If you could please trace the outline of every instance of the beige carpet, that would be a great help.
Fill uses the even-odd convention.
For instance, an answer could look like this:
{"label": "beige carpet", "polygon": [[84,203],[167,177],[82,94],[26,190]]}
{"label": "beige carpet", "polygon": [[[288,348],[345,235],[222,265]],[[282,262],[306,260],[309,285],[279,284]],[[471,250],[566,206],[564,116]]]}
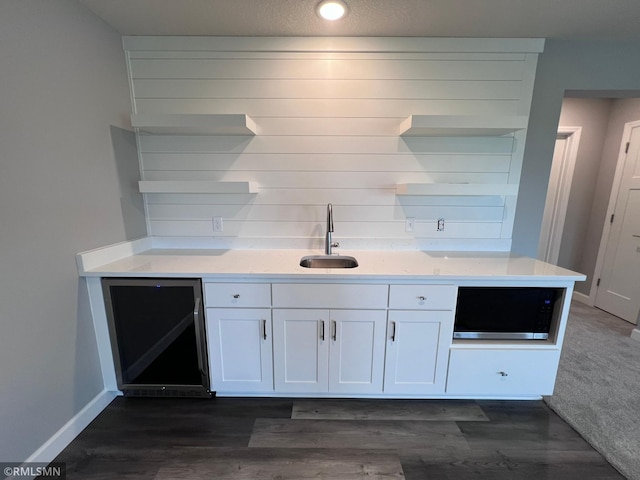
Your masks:
{"label": "beige carpet", "polygon": [[598,309],[573,301],[571,308],[554,394],[544,399],[548,405],[571,425],[616,468],[630,480],[640,480],[640,343],[629,338],[633,325]]}

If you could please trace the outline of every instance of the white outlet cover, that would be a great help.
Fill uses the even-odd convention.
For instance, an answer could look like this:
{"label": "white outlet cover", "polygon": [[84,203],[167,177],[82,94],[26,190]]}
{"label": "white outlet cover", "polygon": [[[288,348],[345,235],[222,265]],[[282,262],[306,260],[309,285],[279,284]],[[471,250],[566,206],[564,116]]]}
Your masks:
{"label": "white outlet cover", "polygon": [[405,232],[413,232],[415,228],[415,218],[413,217],[408,217],[406,218],[405,227]]}

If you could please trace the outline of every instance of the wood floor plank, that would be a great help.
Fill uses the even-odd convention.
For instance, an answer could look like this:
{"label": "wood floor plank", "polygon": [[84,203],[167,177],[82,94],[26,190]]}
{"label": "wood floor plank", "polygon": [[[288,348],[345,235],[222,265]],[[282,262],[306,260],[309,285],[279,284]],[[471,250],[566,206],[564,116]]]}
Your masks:
{"label": "wood floor plank", "polygon": [[194,462],[176,462],[168,466],[160,468],[154,480],[270,480],[340,479],[345,480],[398,480],[405,479],[399,459],[396,455],[376,451],[321,449],[236,449],[223,457],[213,458],[202,458]]}
{"label": "wood floor plank", "polygon": [[259,448],[264,447],[299,448],[347,448],[382,449],[448,448],[466,445],[466,441],[455,422],[376,421],[302,420],[260,419],[256,419],[253,433],[249,442],[249,447]]}
{"label": "wood floor plank", "polygon": [[523,400],[519,401],[497,400],[477,400],[476,402],[490,421],[500,423],[523,422],[529,423],[534,422],[546,422],[553,417],[558,417],[549,408],[543,400]]}
{"label": "wood floor plank", "polygon": [[430,400],[397,400],[393,402],[373,399],[356,399],[346,402],[340,399],[302,399],[294,401],[291,418],[296,419],[341,420],[379,420],[422,421],[488,421],[487,417],[478,404],[474,401],[456,400],[452,401]]}
{"label": "wood floor plank", "polygon": [[512,423],[478,422],[460,422],[459,426],[464,436],[471,448],[494,448],[498,449],[507,447],[521,449],[525,451],[536,450],[553,451],[557,450],[580,451],[587,451],[593,448],[569,426],[559,419],[551,419],[547,422]]}
{"label": "wood floor plank", "polygon": [[431,452],[415,455],[401,455],[401,461],[406,480],[420,480],[429,479],[448,480],[470,479],[513,480],[530,480],[551,479],[574,480],[596,479],[601,480],[624,480],[623,476],[619,473],[595,451],[572,451],[560,450],[554,451],[507,449],[474,449],[465,451]]}
{"label": "wood floor plank", "polygon": [[158,419],[170,411],[173,418],[187,418],[191,417],[202,418],[203,415],[223,417],[246,417],[253,418],[257,417],[290,418],[293,400],[285,398],[255,398],[217,397],[210,399],[155,398],[117,397],[97,419],[105,419],[114,418],[114,420],[128,418],[139,420],[146,418]]}

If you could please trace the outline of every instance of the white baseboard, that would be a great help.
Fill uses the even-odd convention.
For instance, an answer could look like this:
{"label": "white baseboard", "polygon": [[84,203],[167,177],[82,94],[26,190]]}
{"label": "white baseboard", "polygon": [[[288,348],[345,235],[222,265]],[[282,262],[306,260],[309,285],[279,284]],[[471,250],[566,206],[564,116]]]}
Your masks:
{"label": "white baseboard", "polygon": [[639,342],[640,342],[640,327],[636,327],[632,332],[630,338]]}
{"label": "white baseboard", "polygon": [[24,463],[36,462],[49,463],[55,459],[77,436],[83,430],[118,396],[118,392],[103,390],[93,399],[79,412],[73,417],[27,459]]}
{"label": "white baseboard", "polygon": [[572,299],[576,301],[590,306],[594,306],[594,304],[590,296],[581,293],[574,290],[573,292]]}

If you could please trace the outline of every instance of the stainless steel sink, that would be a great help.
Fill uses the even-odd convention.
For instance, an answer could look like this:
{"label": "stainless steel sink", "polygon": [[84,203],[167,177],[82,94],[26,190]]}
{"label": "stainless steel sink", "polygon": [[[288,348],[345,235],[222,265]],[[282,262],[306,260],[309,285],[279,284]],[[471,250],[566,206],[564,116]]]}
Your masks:
{"label": "stainless steel sink", "polygon": [[358,262],[355,258],[350,256],[320,255],[315,255],[313,256],[306,256],[300,259],[300,266],[307,268],[354,268],[358,266]]}

